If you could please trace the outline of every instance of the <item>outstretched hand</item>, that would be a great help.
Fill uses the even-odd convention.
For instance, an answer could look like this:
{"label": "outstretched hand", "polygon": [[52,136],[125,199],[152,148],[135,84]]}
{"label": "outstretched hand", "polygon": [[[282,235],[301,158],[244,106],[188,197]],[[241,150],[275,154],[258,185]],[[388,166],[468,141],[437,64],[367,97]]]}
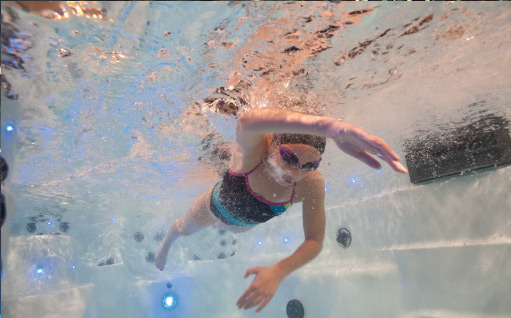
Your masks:
{"label": "outstretched hand", "polygon": [[398,155],[386,144],[384,140],[376,136],[370,134],[364,130],[356,126],[338,121],[336,121],[328,131],[328,137],[332,138],[340,149],[346,153],[374,168],[379,169],[381,165],[372,155],[376,156],[385,161],[397,172],[408,173],[407,169],[400,163]]}
{"label": "outstretched hand", "polygon": [[271,300],[276,292],[283,278],[282,274],[273,266],[268,267],[261,267],[251,268],[247,270],[244,276],[245,279],[252,275],[256,275],[254,279],[250,285],[241,296],[236,303],[239,309],[248,309],[260,305],[255,311],[257,313],[263,309]]}

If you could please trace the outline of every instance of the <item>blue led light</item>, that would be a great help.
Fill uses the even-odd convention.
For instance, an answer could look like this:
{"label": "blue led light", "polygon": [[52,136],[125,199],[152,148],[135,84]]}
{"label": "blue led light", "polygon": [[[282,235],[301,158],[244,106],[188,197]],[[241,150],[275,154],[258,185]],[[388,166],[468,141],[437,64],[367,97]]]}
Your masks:
{"label": "blue led light", "polygon": [[363,186],[363,180],[360,176],[354,175],[350,176],[349,176],[347,181],[351,188],[357,188]]}
{"label": "blue led light", "polygon": [[289,237],[285,236],[282,240],[283,244],[288,244],[290,241]]}
{"label": "blue led light", "polygon": [[11,125],[7,125],[6,128],[7,132],[10,132],[14,130],[14,127]]}
{"label": "blue led light", "polygon": [[263,241],[261,240],[259,240],[257,244],[259,245],[257,246],[262,246],[263,245]]}
{"label": "blue led light", "polygon": [[165,310],[171,310],[177,306],[178,298],[177,294],[176,294],[173,292],[169,292],[165,294],[162,299],[162,305]]}
{"label": "blue led light", "polygon": [[49,226],[51,226],[53,224],[52,221],[48,221],[45,223]]}
{"label": "blue led light", "polygon": [[76,270],[77,269],[77,265],[73,264],[71,267],[72,270]]}
{"label": "blue led light", "polygon": [[40,275],[44,274],[44,269],[41,267],[37,267],[36,270],[36,274],[40,276]]}
{"label": "blue led light", "polygon": [[116,222],[118,220],[116,218],[112,218],[112,222]]}

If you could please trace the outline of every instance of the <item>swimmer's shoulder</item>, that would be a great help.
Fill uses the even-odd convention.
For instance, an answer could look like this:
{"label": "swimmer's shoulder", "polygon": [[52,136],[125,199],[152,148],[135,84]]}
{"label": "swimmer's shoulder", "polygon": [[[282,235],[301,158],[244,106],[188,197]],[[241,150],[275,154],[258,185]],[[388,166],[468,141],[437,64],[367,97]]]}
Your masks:
{"label": "swimmer's shoulder", "polygon": [[267,151],[267,135],[260,135],[258,136],[250,136],[242,140],[237,139],[237,143],[234,149],[229,166],[230,170],[234,172],[243,173],[249,171],[258,165],[266,157]]}

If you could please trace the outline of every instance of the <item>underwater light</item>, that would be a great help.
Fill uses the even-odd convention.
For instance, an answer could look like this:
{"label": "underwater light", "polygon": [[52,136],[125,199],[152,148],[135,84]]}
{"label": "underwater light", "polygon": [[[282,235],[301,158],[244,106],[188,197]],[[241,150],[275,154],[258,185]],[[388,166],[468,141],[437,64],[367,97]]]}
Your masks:
{"label": "underwater light", "polygon": [[6,128],[7,132],[10,132],[14,130],[14,127],[10,125],[7,125]]}
{"label": "underwater light", "polygon": [[176,294],[173,292],[169,292],[165,294],[162,299],[162,305],[165,310],[171,310],[177,306],[178,299],[177,294]]}
{"label": "underwater light", "polygon": [[37,275],[41,275],[44,274],[44,269],[42,267],[38,267],[37,269],[36,267],[36,273]]}

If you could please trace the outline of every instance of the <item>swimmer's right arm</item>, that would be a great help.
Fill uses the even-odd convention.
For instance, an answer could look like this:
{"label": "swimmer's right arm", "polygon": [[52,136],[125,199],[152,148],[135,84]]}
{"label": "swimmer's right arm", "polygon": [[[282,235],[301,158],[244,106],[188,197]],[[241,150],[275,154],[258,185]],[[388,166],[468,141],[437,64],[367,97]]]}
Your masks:
{"label": "swimmer's right arm", "polygon": [[304,114],[286,110],[267,108],[249,110],[242,114],[238,122],[237,135],[237,141],[240,146],[245,147],[249,147],[253,146],[254,139],[266,134],[279,133],[292,133],[316,135],[331,138],[342,151],[376,169],[380,169],[381,165],[372,155],[376,156],[385,161],[396,171],[403,173],[407,173],[406,168],[399,162],[399,158],[395,152],[380,138],[369,133],[358,127],[330,117],[319,116]]}

